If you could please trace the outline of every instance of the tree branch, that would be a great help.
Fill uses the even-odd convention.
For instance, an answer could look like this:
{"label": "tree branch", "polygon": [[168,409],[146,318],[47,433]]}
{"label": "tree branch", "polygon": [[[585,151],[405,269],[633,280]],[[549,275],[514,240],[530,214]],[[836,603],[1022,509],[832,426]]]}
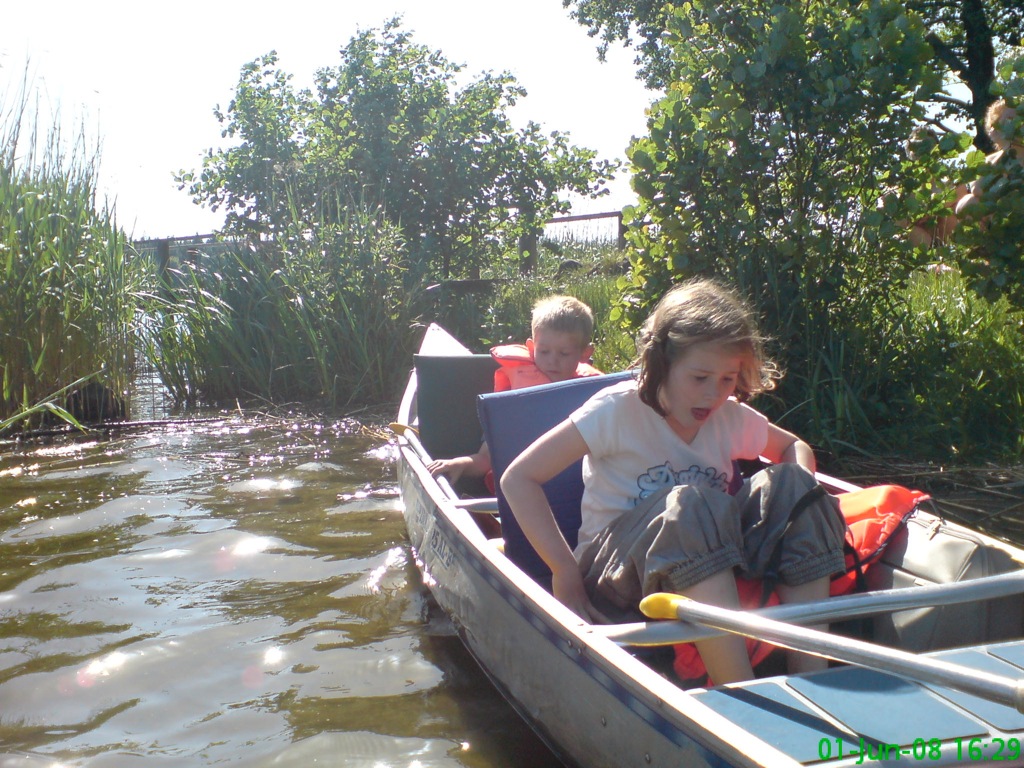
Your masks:
{"label": "tree branch", "polygon": [[932,100],[943,103],[950,104],[968,111],[970,107],[970,102],[944,94],[940,94],[935,96],[934,96]]}
{"label": "tree branch", "polygon": [[958,132],[957,129],[947,126],[939,118],[924,118],[923,122],[936,127],[945,133],[954,133]]}
{"label": "tree branch", "polygon": [[967,65],[956,53],[953,48],[940,39],[938,35],[933,32],[926,35],[926,40],[932,48],[937,58],[944,63],[952,70],[963,78],[967,73]]}

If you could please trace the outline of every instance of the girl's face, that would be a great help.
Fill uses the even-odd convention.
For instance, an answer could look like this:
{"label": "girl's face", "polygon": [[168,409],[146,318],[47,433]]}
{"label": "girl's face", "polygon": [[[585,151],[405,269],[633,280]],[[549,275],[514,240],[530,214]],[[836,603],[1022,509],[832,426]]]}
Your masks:
{"label": "girl's face", "polygon": [[706,342],[693,345],[679,358],[672,363],[660,393],[661,402],[667,413],[674,417],[687,434],[685,439],[692,439],[706,420],[735,392],[743,362],[746,356],[740,348],[713,342]]}

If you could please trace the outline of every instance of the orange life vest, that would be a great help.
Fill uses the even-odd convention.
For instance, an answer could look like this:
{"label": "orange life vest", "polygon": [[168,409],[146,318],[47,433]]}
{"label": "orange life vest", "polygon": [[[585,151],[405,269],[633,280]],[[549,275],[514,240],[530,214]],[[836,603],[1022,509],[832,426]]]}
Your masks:
{"label": "orange life vest", "polygon": [[[831,578],[830,595],[835,596],[849,593],[863,587],[863,571],[873,562],[878,559],[893,534],[900,529],[921,503],[931,498],[927,494],[895,485],[878,485],[837,495],[839,506],[848,526],[846,545],[846,572]],[[674,646],[675,656],[673,669],[683,682],[703,681],[707,671],[694,644],[687,643]],[[742,608],[754,609],[779,603],[777,595],[771,591],[766,602],[761,581],[737,576],[737,588]],[[774,650],[775,646],[748,638],[747,646],[753,668]]]}
{"label": "orange life vest", "polygon": [[[521,344],[499,345],[491,349],[491,355],[499,365],[494,377],[494,391],[498,392],[551,383],[550,379],[534,365],[531,348]],[[587,362],[579,361],[574,378],[597,375],[603,373]],[[493,470],[488,470],[484,477],[485,486],[492,495],[496,492]]]}
{"label": "orange life vest", "polygon": [[879,557],[893,535],[921,503],[930,499],[928,494],[896,485],[878,485],[840,494],[836,497],[849,529],[847,537],[846,573],[833,577],[829,593],[834,596],[848,593],[862,587],[863,570]]}
{"label": "orange life vest", "polygon": [[[498,392],[550,383],[550,378],[535,365],[531,350],[524,344],[508,344],[495,347],[491,350],[491,355],[499,365],[494,378],[494,391]],[[574,378],[597,375],[603,373],[582,359],[577,365]]]}

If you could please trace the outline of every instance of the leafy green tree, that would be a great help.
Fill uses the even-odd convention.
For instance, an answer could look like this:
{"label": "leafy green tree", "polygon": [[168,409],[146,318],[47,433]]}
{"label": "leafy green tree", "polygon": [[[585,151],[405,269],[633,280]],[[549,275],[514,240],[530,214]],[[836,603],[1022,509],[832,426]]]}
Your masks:
{"label": "leafy green tree", "polygon": [[866,0],[854,10],[827,0],[739,0],[723,6],[715,0],[695,0],[672,11],[665,40],[677,78],[650,112],[648,136],[635,142],[630,151],[639,203],[625,212],[632,258],[630,311],[641,317],[670,284],[689,274],[723,275],[756,301],[767,327],[787,356],[787,387],[841,376],[841,334],[873,302],[886,300],[877,287],[903,281],[920,256],[906,245],[895,221],[907,213],[887,216],[877,208],[885,190],[905,174],[902,143],[921,113],[918,103],[940,85],[927,66],[930,53],[920,19],[892,0]]}
{"label": "leafy green tree", "polygon": [[[1024,28],[1024,8],[1019,0],[908,0],[906,7],[920,15],[927,27],[927,40],[932,49],[933,65],[953,82],[963,83],[969,89],[970,99],[961,99],[947,91],[936,98],[937,110],[933,118],[938,122],[951,116],[974,124],[977,146],[986,151],[992,150],[981,124],[986,108],[994,99],[991,90],[1000,51],[1021,45],[1021,35]],[[636,46],[640,77],[652,88],[660,89],[673,81],[671,46],[667,45],[663,37],[674,8],[686,8],[685,2],[667,3],[656,0],[562,0],[577,21],[588,28],[589,34],[600,39],[599,54],[603,56],[610,45],[621,43]],[[837,4],[837,10],[854,10],[857,2]]]}
{"label": "leafy green tree", "polygon": [[245,66],[229,109],[215,112],[233,146],[208,153],[200,173],[182,171],[177,178],[197,202],[226,210],[229,232],[264,235],[282,231],[290,220],[321,222],[334,219],[355,202],[382,208],[400,230],[420,271],[435,276],[475,276],[512,248],[521,236],[535,234],[551,214],[568,209],[563,193],[602,194],[616,164],[597,160],[595,151],[574,146],[563,132],[546,133],[534,122],[516,130],[507,113],[525,93],[510,74],[485,74],[465,85],[459,85],[463,68],[412,40],[395,18],[381,29],[360,32],[340,51],[340,64],[318,70],[313,90],[295,90],[273,52]]}
{"label": "leafy green tree", "polygon": [[945,92],[940,98],[941,110],[938,117],[950,117],[975,124],[975,144],[984,151],[991,151],[992,147],[983,126],[985,112],[996,97],[993,93],[999,51],[1021,45],[1021,35],[1024,28],[1024,7],[1019,0],[908,0],[907,7],[921,15],[929,27],[927,38],[936,61],[970,92],[970,99],[963,100]]}
{"label": "leafy green tree", "polygon": [[570,9],[570,16],[588,29],[588,34],[600,40],[598,55],[603,61],[610,46],[621,43],[627,46],[635,46],[637,53],[635,62],[638,68],[639,77],[652,89],[662,89],[674,79],[672,74],[670,47],[664,44],[662,37],[674,8],[674,4],[657,0],[562,0],[564,7]]}
{"label": "leafy green tree", "polygon": [[244,66],[234,96],[227,109],[215,108],[214,115],[222,127],[222,136],[233,144],[229,149],[207,152],[201,172],[181,171],[176,178],[181,188],[187,187],[196,202],[226,213],[226,228],[231,234],[256,237],[281,231],[288,224],[290,209],[288,191],[301,181],[303,136],[302,129],[303,94],[296,93],[291,84],[291,76],[276,69],[277,55],[272,52]]}

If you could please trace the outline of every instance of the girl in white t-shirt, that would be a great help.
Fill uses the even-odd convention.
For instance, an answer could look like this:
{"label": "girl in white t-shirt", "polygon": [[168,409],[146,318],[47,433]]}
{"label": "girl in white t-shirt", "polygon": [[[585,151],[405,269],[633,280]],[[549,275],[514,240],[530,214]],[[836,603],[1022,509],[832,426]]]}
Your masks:
{"label": "girl in white t-shirt", "polygon": [[[779,372],[765,356],[752,313],[736,294],[712,280],[694,280],[669,290],[643,327],[638,342],[638,378],[602,390],[558,426],[539,438],[506,469],[500,486],[527,538],[552,571],[553,595],[583,619],[607,623],[607,607],[623,609],[653,591],[671,591],[711,604],[739,608],[734,568],[748,576],[778,576],[777,594],[784,603],[827,598],[830,575],[842,570],[845,527],[833,498],[821,492],[810,505],[795,504],[806,492],[819,490],[813,476],[815,460],[809,445],[740,401],[774,387]],[[584,489],[579,544],[574,554],[558,529],[541,486],[582,457]],[[696,643],[710,678],[718,685],[753,677],[743,638],[729,635]],[[737,476],[734,461],[762,457],[778,464],[748,481]],[[790,672],[823,668],[827,662],[816,657],[790,654]]]}

